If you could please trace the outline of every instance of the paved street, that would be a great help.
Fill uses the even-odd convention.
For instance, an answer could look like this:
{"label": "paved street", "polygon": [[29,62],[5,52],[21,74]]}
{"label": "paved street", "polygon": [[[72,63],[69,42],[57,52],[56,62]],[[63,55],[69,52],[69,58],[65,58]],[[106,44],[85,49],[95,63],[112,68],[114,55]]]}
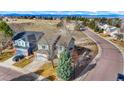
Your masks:
{"label": "paved street", "polygon": [[10,80],[18,77],[24,74],[22,73],[8,68],[2,67],[0,67],[0,80],[5,81],[6,80]]}
{"label": "paved street", "polygon": [[98,43],[99,43],[100,46],[102,50],[102,53],[100,58],[97,62],[97,64],[94,69],[91,70],[88,75],[84,80],[87,81],[109,81],[116,80],[117,76],[118,73],[122,73],[123,71],[123,58],[121,52],[113,45],[107,41],[100,37],[94,33],[88,30],[83,32],[92,38]]}

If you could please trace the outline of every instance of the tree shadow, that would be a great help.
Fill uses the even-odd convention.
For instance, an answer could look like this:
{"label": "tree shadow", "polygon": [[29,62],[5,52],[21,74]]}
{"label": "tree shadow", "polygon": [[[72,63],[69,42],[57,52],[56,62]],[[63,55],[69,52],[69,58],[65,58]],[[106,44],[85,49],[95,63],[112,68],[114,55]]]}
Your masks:
{"label": "tree shadow", "polygon": [[[90,49],[84,47],[76,46],[75,49],[76,52],[74,52],[78,54],[76,54],[78,56],[75,58],[78,58],[74,60],[76,61],[74,64],[74,71],[72,75],[70,80],[73,80],[79,77],[86,73],[90,70],[92,70],[95,66],[95,64],[89,65],[90,63],[93,59],[94,58],[90,55],[91,51]],[[75,55],[74,53],[73,56],[74,55]],[[82,73],[83,71],[83,74]]]}
{"label": "tree shadow", "polygon": [[54,75],[50,75],[52,76],[49,76],[45,78],[44,78],[40,81],[54,81],[55,80],[55,76]]}
{"label": "tree shadow", "polygon": [[31,73],[25,74],[21,76],[15,78],[10,81],[35,81],[39,76],[32,72]]}
{"label": "tree shadow", "polygon": [[73,80],[79,77],[84,75],[89,71],[90,71],[95,68],[96,64],[92,64],[90,65],[86,64],[88,65],[77,67],[76,67],[72,76],[70,80]]}

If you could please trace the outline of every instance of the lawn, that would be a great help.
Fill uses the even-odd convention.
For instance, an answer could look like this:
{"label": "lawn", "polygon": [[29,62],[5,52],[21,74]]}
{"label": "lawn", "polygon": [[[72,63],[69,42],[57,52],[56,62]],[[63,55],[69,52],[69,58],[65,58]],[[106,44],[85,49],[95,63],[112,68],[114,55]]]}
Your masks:
{"label": "lawn", "polygon": [[33,58],[27,59],[25,58],[21,60],[22,61],[17,62],[14,64],[13,65],[20,68],[23,68],[29,64],[33,61]]}
{"label": "lawn", "polygon": [[0,57],[0,62],[3,62],[7,60],[13,56],[15,54],[12,52],[5,52],[1,54]]}
{"label": "lawn", "polygon": [[56,67],[58,65],[54,64],[55,66],[55,68],[53,68],[51,63],[46,63],[42,65],[39,70],[35,72],[37,74],[43,76],[52,81],[55,80],[57,80]]}

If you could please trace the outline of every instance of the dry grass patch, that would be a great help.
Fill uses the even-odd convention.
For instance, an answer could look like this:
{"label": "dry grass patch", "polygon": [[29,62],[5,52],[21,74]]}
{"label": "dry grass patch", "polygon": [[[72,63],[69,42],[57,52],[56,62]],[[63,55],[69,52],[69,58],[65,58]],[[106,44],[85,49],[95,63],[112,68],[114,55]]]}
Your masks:
{"label": "dry grass patch", "polygon": [[42,65],[39,70],[35,72],[36,74],[41,75],[47,78],[48,79],[49,79],[53,81],[53,80],[57,80],[57,76],[56,71],[57,64],[53,64],[55,65],[55,68],[53,68],[51,63],[46,63]]}
{"label": "dry grass patch", "polygon": [[27,59],[25,58],[21,60],[22,61],[17,62],[14,64],[13,65],[20,68],[23,68],[32,62],[33,62],[33,58]]}
{"label": "dry grass patch", "polygon": [[0,62],[3,62],[7,60],[13,56],[15,54],[12,52],[5,52],[1,54],[0,57]]}
{"label": "dry grass patch", "polygon": [[115,43],[123,47],[124,47],[124,41],[116,40],[112,39],[111,41],[114,43]]}
{"label": "dry grass patch", "polygon": [[98,52],[98,48],[96,44],[96,43],[86,36],[83,32],[77,31],[76,30],[73,34],[77,42],[81,42],[76,44],[78,45],[76,46],[79,46],[87,48],[91,50],[91,53],[94,58],[96,56]]}
{"label": "dry grass patch", "polygon": [[112,39],[110,41],[116,44],[117,45],[124,51],[124,41]]}
{"label": "dry grass patch", "polygon": [[98,34],[101,35],[103,37],[108,37],[108,34],[100,33]]}
{"label": "dry grass patch", "polygon": [[[11,24],[13,28],[16,29],[22,29],[22,28],[26,31],[40,31],[47,30],[58,31],[59,29],[57,27],[57,23],[58,25],[59,21],[53,20],[47,20],[35,19],[37,20],[29,19],[17,19],[17,21],[11,22],[9,22],[10,26]],[[14,25],[14,24],[18,24],[19,25]]]}

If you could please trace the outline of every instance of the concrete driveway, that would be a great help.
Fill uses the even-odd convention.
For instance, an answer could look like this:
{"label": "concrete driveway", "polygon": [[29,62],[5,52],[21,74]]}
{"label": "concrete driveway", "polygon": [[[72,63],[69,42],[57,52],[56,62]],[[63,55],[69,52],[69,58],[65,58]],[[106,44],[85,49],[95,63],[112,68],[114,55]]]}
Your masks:
{"label": "concrete driveway", "polygon": [[102,38],[97,35],[91,31],[87,30],[88,31],[84,31],[85,34],[89,36],[93,39],[98,43],[99,43],[100,46],[102,50],[102,53],[100,58],[97,62],[97,64],[94,69],[91,70],[85,79],[82,80],[89,81],[112,81],[116,80],[118,72],[119,73],[123,73],[123,57],[119,49],[114,46],[114,45]]}

